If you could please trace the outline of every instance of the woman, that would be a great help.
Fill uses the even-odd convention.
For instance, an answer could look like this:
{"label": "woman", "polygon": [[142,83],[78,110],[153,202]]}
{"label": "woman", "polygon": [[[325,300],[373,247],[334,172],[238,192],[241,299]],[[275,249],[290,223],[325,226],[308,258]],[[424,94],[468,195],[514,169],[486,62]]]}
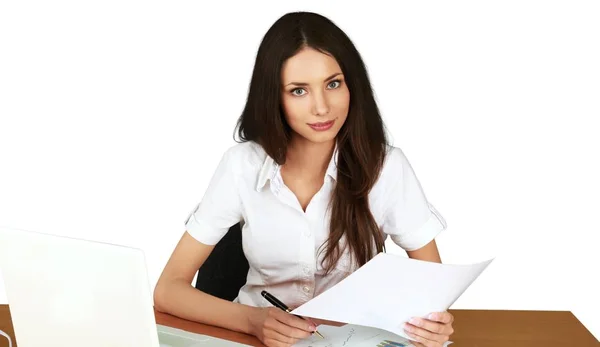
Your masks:
{"label": "woman", "polygon": [[[440,262],[434,237],[445,228],[444,220],[427,201],[410,165],[401,150],[387,144],[384,128],[363,62],[349,38],[327,18],[314,13],[298,12],[285,14],[269,29],[259,47],[245,108],[238,122],[238,134],[242,141],[225,152],[202,199],[186,222],[186,230],[163,271],[155,290],[155,305],[157,309],[183,318],[255,335],[267,346],[289,346],[314,332],[319,320],[303,320],[273,307],[259,294],[265,289],[289,306],[297,307],[336,284],[383,249],[386,235],[407,251],[409,258]],[[246,283],[233,303],[199,291],[190,285],[196,272],[228,229],[236,223],[243,223],[243,248],[250,267]],[[406,327],[409,335],[421,346],[441,346],[451,335],[453,317],[447,312],[440,312],[426,319],[419,319]]]}

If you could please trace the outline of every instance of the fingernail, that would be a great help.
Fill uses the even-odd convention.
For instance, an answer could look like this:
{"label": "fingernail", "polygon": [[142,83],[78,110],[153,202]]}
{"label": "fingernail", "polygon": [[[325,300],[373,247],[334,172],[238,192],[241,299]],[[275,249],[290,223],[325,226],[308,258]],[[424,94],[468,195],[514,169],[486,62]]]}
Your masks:
{"label": "fingernail", "polygon": [[420,320],[417,318],[414,317],[410,319],[409,322],[414,325],[420,326]]}
{"label": "fingernail", "polygon": [[438,316],[434,313],[430,313],[432,314],[429,314],[428,318],[432,320],[435,320],[437,317]]}

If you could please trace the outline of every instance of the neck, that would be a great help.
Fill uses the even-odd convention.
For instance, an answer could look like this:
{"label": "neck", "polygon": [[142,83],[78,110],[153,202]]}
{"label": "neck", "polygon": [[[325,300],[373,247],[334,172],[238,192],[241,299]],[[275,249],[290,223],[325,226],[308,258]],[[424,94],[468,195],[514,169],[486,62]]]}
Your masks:
{"label": "neck", "polygon": [[324,175],[327,169],[335,148],[335,140],[321,143],[315,143],[304,140],[293,140],[290,143],[287,150],[285,166],[292,170],[297,171],[310,176],[315,176],[319,177]]}

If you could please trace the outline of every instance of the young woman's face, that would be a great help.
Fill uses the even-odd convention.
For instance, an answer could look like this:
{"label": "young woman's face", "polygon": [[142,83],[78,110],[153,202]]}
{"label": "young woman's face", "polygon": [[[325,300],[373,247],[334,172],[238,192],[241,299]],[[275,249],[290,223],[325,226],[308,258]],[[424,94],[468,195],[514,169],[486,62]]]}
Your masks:
{"label": "young woman's face", "polygon": [[341,69],[334,58],[311,48],[304,48],[285,62],[282,68],[282,104],[286,120],[294,132],[293,136],[297,139],[303,139],[317,143],[327,142],[333,140],[346,120],[349,108],[350,94],[345,82]]}

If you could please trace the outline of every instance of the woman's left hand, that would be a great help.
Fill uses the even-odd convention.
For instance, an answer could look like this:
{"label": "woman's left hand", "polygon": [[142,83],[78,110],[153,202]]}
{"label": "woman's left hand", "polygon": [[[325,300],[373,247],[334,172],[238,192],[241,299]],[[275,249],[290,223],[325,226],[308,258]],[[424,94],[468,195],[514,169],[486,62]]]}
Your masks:
{"label": "woman's left hand", "polygon": [[454,319],[453,315],[448,312],[436,312],[429,315],[427,319],[416,317],[413,318],[405,325],[404,330],[416,346],[421,347],[439,347],[449,340],[450,335],[454,332],[452,325]]}

